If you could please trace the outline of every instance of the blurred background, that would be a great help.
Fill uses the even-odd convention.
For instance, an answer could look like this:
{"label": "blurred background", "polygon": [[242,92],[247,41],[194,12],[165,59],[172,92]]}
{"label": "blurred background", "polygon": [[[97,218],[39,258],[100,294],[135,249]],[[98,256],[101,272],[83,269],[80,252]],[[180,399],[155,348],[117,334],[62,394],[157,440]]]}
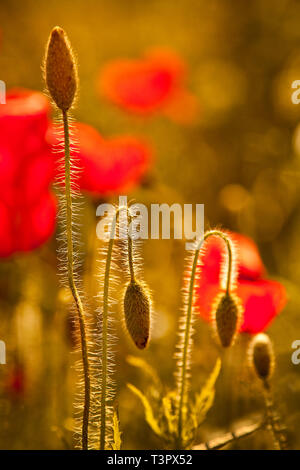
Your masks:
{"label": "blurred background", "polygon": [[[45,90],[41,69],[46,41],[53,25],[64,27],[71,41],[79,63],[80,93],[74,115],[77,120],[93,126],[105,137],[128,134],[146,139],[156,155],[151,168],[128,196],[147,205],[154,203],[205,203],[205,223],[207,228],[219,226],[248,235],[257,243],[269,277],[278,280],[286,287],[289,300],[285,308],[267,330],[275,346],[277,365],[273,382],[276,404],[289,430],[289,446],[300,449],[300,437],[297,431],[300,415],[300,367],[291,363],[291,343],[300,337],[299,309],[300,191],[300,107],[291,103],[291,83],[300,78],[300,4],[295,0],[255,0],[251,2],[186,0],[152,0],[147,2],[112,0],[58,1],[2,0],[0,4],[1,32],[0,55],[0,77],[8,88],[22,87],[39,91]],[[60,287],[57,274],[56,241],[54,235],[40,248],[28,253],[15,254],[0,260],[0,337],[7,345],[7,365],[0,365],[0,449],[63,449],[72,447],[72,405],[74,385],[74,363],[72,330],[69,317],[70,299],[69,291]],[[143,244],[144,276],[153,293],[155,316],[151,344],[145,352],[138,354],[124,332],[121,321],[117,321],[116,372],[119,410],[124,449],[160,448],[161,444],[145,423],[142,406],[126,387],[128,381],[143,390],[147,390],[147,377],[126,362],[127,355],[140,355],[155,369],[167,387],[173,387],[174,359],[177,321],[182,304],[181,289],[185,255],[184,242],[177,240],[149,240]],[[187,68],[185,84],[198,106],[193,119],[183,122],[159,112],[146,117],[124,111],[99,93],[99,73],[108,61],[123,58],[140,59],[146,50],[153,47],[168,48],[179,56]],[[217,385],[215,405],[199,432],[199,443],[228,430],[236,421],[258,416],[264,411],[260,385],[252,378],[246,363],[246,346],[250,335],[244,334],[238,340],[233,353],[235,360],[230,372],[231,378],[221,376]],[[82,277],[92,311],[99,286],[94,275],[97,253],[95,207],[107,196],[91,197],[86,193],[82,220],[83,262]],[[212,336],[210,326],[199,319],[196,329],[192,374],[192,388],[199,391],[220,352]],[[233,448],[258,449],[270,448],[271,442],[268,433],[262,431],[235,444]],[[118,201],[116,195],[108,197],[110,201]]]}

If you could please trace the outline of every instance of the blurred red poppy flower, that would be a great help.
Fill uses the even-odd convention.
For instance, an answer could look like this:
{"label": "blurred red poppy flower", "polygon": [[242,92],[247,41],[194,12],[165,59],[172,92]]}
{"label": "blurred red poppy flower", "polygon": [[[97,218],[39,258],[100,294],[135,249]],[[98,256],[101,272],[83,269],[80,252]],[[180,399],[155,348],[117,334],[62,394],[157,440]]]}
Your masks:
{"label": "blurred red poppy flower", "polygon": [[[240,331],[255,334],[265,330],[269,325],[277,314],[282,310],[286,303],[286,294],[285,287],[280,283],[276,281],[265,279],[266,271],[257,247],[255,243],[249,238],[240,234],[235,233],[231,233],[231,237],[236,244],[237,252],[237,265],[236,267],[238,272],[236,292],[243,304],[244,308],[244,319]],[[212,304],[220,290],[220,279],[222,260],[225,252],[224,243],[217,237],[212,236],[206,242],[204,250],[200,259],[201,271],[199,282],[196,288],[196,307],[199,311],[201,317],[207,321],[210,321],[211,315]]]}
{"label": "blurred red poppy flower", "polygon": [[24,397],[26,389],[26,379],[24,366],[21,364],[15,364],[8,373],[5,378],[4,383],[4,389],[6,393],[10,399],[15,400],[21,399]]}
{"label": "blurred red poppy flower", "polygon": [[186,68],[184,63],[174,52],[164,49],[152,49],[144,54],[144,58],[135,60],[125,59],[117,59],[106,64],[100,72],[99,83],[99,87],[100,93],[117,105],[130,112],[142,115],[149,115],[156,112],[164,114],[176,121],[183,123],[188,123],[193,121],[197,112],[197,104],[195,96],[190,93],[186,88]]}
{"label": "blurred red poppy flower", "polygon": [[[40,93],[23,89],[16,89],[8,92],[6,98],[6,104],[0,105],[0,257],[6,257],[18,252],[26,252],[36,249],[48,239],[54,231],[57,210],[55,197],[49,190],[55,176],[58,171],[57,158],[54,157],[52,145],[58,141],[49,118],[50,104],[46,96]],[[105,139],[92,127],[78,123],[74,127],[76,139],[79,143],[78,165],[81,170],[77,183],[81,189],[97,196],[128,191],[138,184],[149,167],[151,159],[151,152],[147,144],[135,137],[120,137],[112,139]]]}
{"label": "blurred red poppy flower", "polygon": [[56,201],[54,197],[49,191],[54,172],[54,163],[46,137],[48,126],[49,103],[46,97],[40,93],[22,89],[8,91],[5,104],[0,105],[0,223],[1,227],[0,236],[0,257],[8,256],[16,252],[33,250],[46,241],[54,231],[56,214]]}
{"label": "blurred red poppy flower", "polygon": [[[97,130],[90,126],[82,123],[75,123],[73,127],[73,133],[78,145],[76,156],[76,161],[77,165],[80,170],[76,179],[76,183],[82,191],[86,191],[95,196],[127,192],[140,182],[150,165],[152,157],[152,153],[148,145],[142,140],[128,136],[121,136],[109,139],[104,139]],[[55,132],[51,139],[57,140]],[[58,157],[62,156],[62,152],[58,152]]]}

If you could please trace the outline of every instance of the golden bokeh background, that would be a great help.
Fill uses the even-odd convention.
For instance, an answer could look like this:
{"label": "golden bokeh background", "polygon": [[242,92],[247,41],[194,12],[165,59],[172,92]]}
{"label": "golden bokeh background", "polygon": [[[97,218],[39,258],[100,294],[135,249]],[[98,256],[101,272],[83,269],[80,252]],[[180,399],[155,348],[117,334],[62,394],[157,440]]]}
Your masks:
{"label": "golden bokeh background", "polygon": [[[78,57],[81,95],[74,113],[75,118],[94,126],[105,136],[130,133],[145,137],[156,151],[155,164],[143,184],[128,196],[148,205],[154,202],[204,203],[206,227],[220,226],[249,235],[258,245],[270,277],[280,280],[287,289],[289,301],[283,312],[272,324],[268,331],[274,343],[277,361],[274,383],[275,400],[289,430],[289,446],[300,449],[300,439],[297,427],[300,416],[300,367],[291,363],[292,342],[300,337],[300,264],[299,260],[300,246],[300,107],[291,103],[292,82],[300,78],[300,4],[295,0],[255,0],[251,2],[188,0],[169,1],[73,0],[32,1],[1,0],[0,78],[9,88],[17,86],[38,90],[44,89],[41,67],[46,42],[52,26],[59,25],[66,30]],[[68,314],[70,301],[68,292],[60,287],[57,274],[56,243],[55,237],[38,251],[0,261],[0,336],[7,344],[7,365],[0,365],[0,449],[63,449],[72,447],[72,407],[74,384],[72,344]],[[167,387],[172,387],[177,322],[182,304],[181,289],[185,253],[183,241],[149,240],[143,246],[145,278],[153,293],[155,316],[151,346],[144,353],[137,353],[122,328],[121,321],[117,320],[116,375],[119,409],[124,449],[160,448],[161,444],[144,421],[142,406],[126,387],[128,381],[143,389],[147,389],[147,377],[126,362],[127,355],[140,355],[154,367]],[[109,60],[121,57],[141,57],[144,50],[153,46],[166,46],[175,50],[189,66],[188,86],[199,102],[199,114],[192,125],[180,125],[160,115],[143,119],[127,114],[99,97],[97,91],[97,78],[101,67]],[[243,334],[224,360],[225,370],[217,385],[215,405],[199,432],[199,442],[227,431],[235,421],[259,416],[264,410],[259,386],[251,376],[246,361],[245,350],[249,338]],[[99,285],[94,275],[96,267],[95,208],[98,201],[91,201],[87,195],[82,220],[82,236],[85,255],[82,273],[85,289],[93,309]],[[192,374],[193,390],[199,389],[212,368],[219,352],[208,325],[199,320],[196,327]],[[270,448],[270,437],[264,430],[235,444],[233,448]],[[25,391],[20,395],[8,391],[9,376],[21,367],[25,369]]]}

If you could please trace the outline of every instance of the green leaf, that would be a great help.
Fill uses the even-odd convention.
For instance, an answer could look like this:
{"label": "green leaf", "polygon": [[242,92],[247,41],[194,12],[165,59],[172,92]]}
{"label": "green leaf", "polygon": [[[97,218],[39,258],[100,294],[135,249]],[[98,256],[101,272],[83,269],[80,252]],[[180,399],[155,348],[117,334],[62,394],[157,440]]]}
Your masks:
{"label": "green leaf", "polygon": [[121,434],[119,426],[119,421],[118,414],[116,409],[114,409],[113,418],[113,442],[112,446],[113,450],[120,450],[121,448]]}
{"label": "green leaf", "polygon": [[159,425],[158,421],[155,419],[151,405],[146,396],[138,389],[133,385],[131,384],[127,384],[128,388],[140,399],[144,407],[145,417],[146,420],[148,424],[151,428],[158,436],[162,437],[162,432]]}
{"label": "green leaf", "polygon": [[177,425],[176,406],[176,392],[172,391],[171,391],[167,393],[167,395],[162,398],[162,403],[163,407],[164,415],[167,421],[168,428],[168,432],[170,435],[174,435],[176,433],[177,429]]}
{"label": "green leaf", "polygon": [[208,411],[211,407],[213,403],[215,394],[215,389],[214,389],[216,381],[219,375],[221,367],[221,360],[218,358],[214,368],[212,372],[207,381],[203,387],[200,393],[196,394],[196,397],[194,405],[194,412],[197,417],[197,421],[198,425],[204,420]]}
{"label": "green leaf", "polygon": [[143,370],[144,373],[148,374],[148,375],[157,385],[161,385],[160,380],[154,368],[152,368],[144,359],[132,355],[128,355],[126,359],[127,362],[131,365],[138,368]]}

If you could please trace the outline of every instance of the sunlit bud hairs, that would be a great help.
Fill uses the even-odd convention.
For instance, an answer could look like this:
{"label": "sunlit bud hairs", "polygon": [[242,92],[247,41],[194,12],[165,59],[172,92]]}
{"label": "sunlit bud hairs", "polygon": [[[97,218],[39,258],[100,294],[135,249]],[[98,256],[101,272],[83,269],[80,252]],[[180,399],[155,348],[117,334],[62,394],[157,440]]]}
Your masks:
{"label": "sunlit bud hairs", "polygon": [[212,306],[211,318],[216,334],[223,348],[230,347],[233,343],[240,326],[243,312],[243,308],[241,302],[234,292],[236,284],[236,279],[237,275],[235,258],[236,254],[236,248],[229,234],[220,230],[214,230],[205,234],[206,239],[210,236],[216,236],[222,239],[226,247],[226,257],[223,258],[221,269],[221,287],[222,291],[216,298]]}
{"label": "sunlit bud hairs", "polygon": [[52,99],[61,111],[66,112],[73,104],[78,84],[76,63],[72,51],[69,41],[63,29],[59,27],[55,27],[52,31],[49,38],[46,50],[45,65],[45,78],[48,90]]}
{"label": "sunlit bud hairs", "polygon": [[131,337],[138,348],[143,349],[147,346],[149,338],[150,326],[150,300],[146,289],[138,282],[134,280],[131,280],[126,288],[124,300],[124,311],[126,327]]}
{"label": "sunlit bud hairs", "polygon": [[[137,265],[136,247],[133,246],[133,241],[128,227],[126,236],[127,242],[127,252],[128,268],[130,279],[126,287],[123,304],[125,321],[126,328],[135,344],[140,349],[144,349],[147,345],[149,341],[150,331],[151,305],[151,298],[148,289],[145,284],[136,279],[135,272]],[[127,220],[131,225],[132,219],[129,208],[127,211]]]}
{"label": "sunlit bud hairs", "polygon": [[212,315],[217,334],[221,344],[225,348],[230,347],[233,343],[239,327],[240,323],[241,316],[242,310],[240,303],[238,299],[235,295],[226,292],[225,294],[222,293],[216,300],[213,309]]}
{"label": "sunlit bud hairs", "polygon": [[275,358],[272,344],[268,336],[263,333],[258,333],[252,340],[249,346],[249,350],[248,351],[250,363],[254,370],[256,374],[261,380],[266,381],[272,376],[274,368],[275,362]]}

